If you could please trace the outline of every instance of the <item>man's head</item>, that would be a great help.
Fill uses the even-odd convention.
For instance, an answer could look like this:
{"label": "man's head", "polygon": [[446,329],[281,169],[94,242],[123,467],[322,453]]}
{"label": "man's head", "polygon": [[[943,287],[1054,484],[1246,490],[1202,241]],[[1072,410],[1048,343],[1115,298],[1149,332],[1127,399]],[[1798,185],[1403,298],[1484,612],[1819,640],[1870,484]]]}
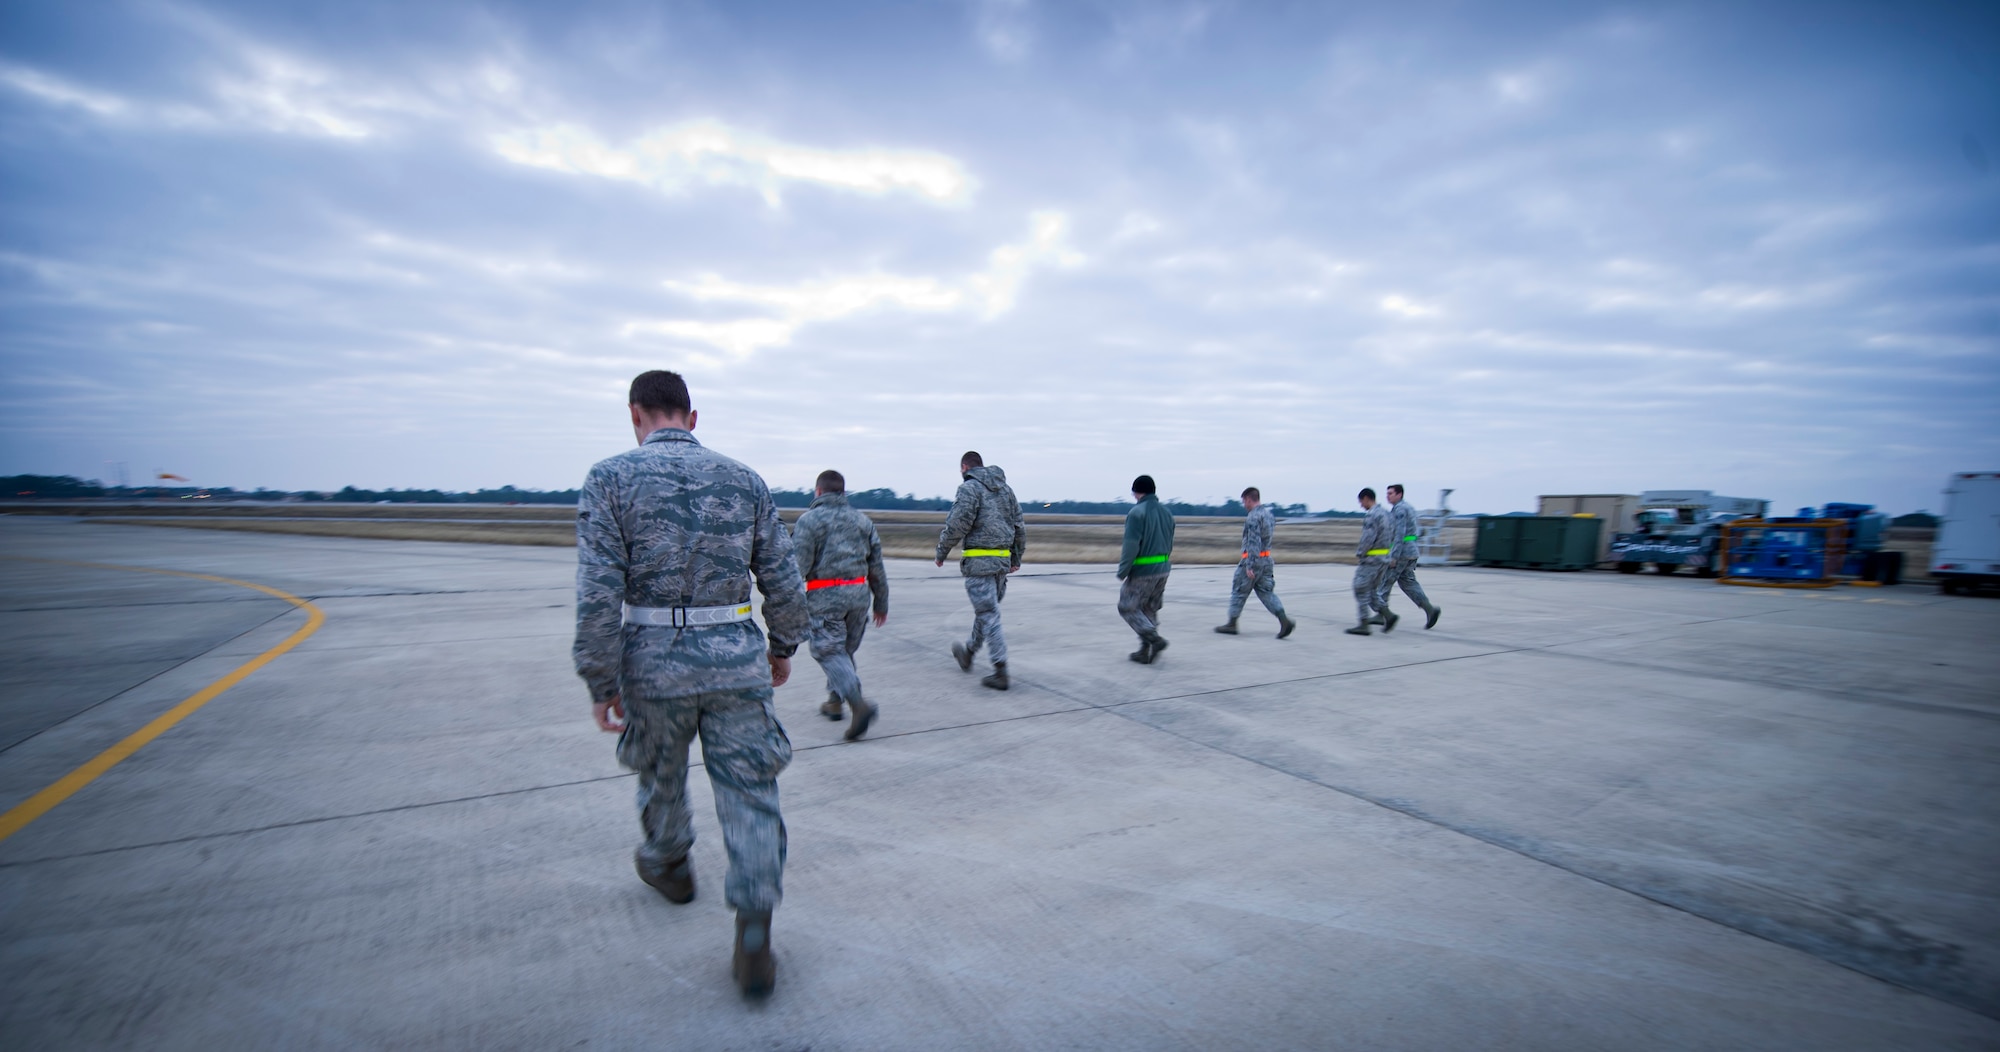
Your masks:
{"label": "man's head", "polygon": [[1364,510],[1370,509],[1376,504],[1376,494],[1373,489],[1365,487],[1359,491],[1358,498],[1360,505]]}
{"label": "man's head", "polygon": [[1261,491],[1255,486],[1245,488],[1241,495],[1241,501],[1246,511],[1254,511],[1261,503]]}
{"label": "man's head", "polygon": [[1155,482],[1151,476],[1142,474],[1136,477],[1132,484],[1132,492],[1136,499],[1156,494],[1157,490]]}
{"label": "man's head", "polygon": [[845,481],[843,475],[834,469],[827,469],[819,474],[816,480],[815,496],[820,496],[832,493],[844,493]]}
{"label": "man's head", "polygon": [[961,456],[960,469],[962,475],[975,468],[984,466],[983,459],[977,451],[967,451]]}
{"label": "man's head", "polygon": [[1400,484],[1390,484],[1384,490],[1386,501],[1392,505],[1400,504],[1404,499],[1404,487]]}
{"label": "man's head", "polygon": [[695,427],[697,415],[693,409],[685,382],[679,374],[663,370],[653,370],[641,374],[632,381],[627,399],[636,438],[642,445],[648,435],[663,428],[677,428],[690,431]]}

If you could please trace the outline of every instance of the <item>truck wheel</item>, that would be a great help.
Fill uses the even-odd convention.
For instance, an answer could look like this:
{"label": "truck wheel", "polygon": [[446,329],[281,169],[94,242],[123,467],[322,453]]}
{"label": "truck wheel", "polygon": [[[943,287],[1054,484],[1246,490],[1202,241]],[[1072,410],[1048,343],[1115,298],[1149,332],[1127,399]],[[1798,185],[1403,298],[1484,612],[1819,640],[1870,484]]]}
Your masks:
{"label": "truck wheel", "polygon": [[1671,563],[1655,563],[1656,572],[1661,575],[1672,575],[1679,569],[1679,565]]}
{"label": "truck wheel", "polygon": [[1960,586],[1958,582],[1951,580],[1944,580],[1939,583],[1940,593],[1946,595],[1957,595],[1960,591]]}
{"label": "truck wheel", "polygon": [[1617,564],[1618,572],[1625,574],[1636,574],[1641,570],[1642,564],[1635,562],[1621,562]]}
{"label": "truck wheel", "polygon": [[1882,558],[1879,579],[1882,585],[1893,586],[1900,584],[1904,561],[1904,553],[1897,551],[1881,552]]}

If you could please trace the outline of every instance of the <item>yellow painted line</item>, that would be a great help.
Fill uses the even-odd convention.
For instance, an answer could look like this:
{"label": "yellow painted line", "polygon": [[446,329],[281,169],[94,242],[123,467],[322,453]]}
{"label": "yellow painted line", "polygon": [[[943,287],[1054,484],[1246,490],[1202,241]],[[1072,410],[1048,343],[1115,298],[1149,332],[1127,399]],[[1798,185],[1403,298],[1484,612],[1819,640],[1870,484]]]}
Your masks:
{"label": "yellow painted line", "polygon": [[195,693],[106,750],[0,816],[0,842],[12,836],[193,713],[317,631],[325,622],[325,614],[308,600],[266,585],[215,575],[134,566],[41,559],[21,559],[29,561],[157,574],[211,581],[253,590],[287,601],[307,613],[307,622],[289,637]]}

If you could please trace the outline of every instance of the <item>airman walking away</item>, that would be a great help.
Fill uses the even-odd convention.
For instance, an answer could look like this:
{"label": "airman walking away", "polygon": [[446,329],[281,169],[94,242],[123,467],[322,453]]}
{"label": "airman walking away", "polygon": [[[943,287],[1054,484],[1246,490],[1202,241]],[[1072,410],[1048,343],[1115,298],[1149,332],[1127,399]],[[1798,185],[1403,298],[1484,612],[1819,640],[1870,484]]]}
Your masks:
{"label": "airman walking away", "polygon": [[1254,591],[1263,606],[1279,620],[1280,627],[1277,638],[1284,639],[1294,631],[1297,624],[1288,617],[1281,601],[1275,594],[1275,574],[1270,552],[1275,523],[1273,511],[1262,503],[1259,488],[1247,487],[1241,495],[1247,513],[1243,529],[1242,550],[1233,578],[1227,623],[1215,628],[1216,633],[1238,635],[1238,620],[1249,594]]}
{"label": "airman walking away", "polygon": [[1157,499],[1155,481],[1148,475],[1139,475],[1132,484],[1135,505],[1126,515],[1124,538],[1116,577],[1122,582],[1117,610],[1140,638],[1140,649],[1129,656],[1132,661],[1149,665],[1169,644],[1158,632],[1158,620],[1168,578],[1175,525],[1171,512]]}
{"label": "airman walking away", "polygon": [[960,461],[962,480],[938,543],[935,562],[941,567],[947,554],[962,543],[961,575],[976,618],[966,644],[953,643],[952,654],[962,670],[970,673],[975,656],[982,645],[988,646],[995,671],[981,680],[983,687],[1005,691],[1011,687],[1007,669],[1007,654],[998,607],[1005,594],[1007,576],[1019,570],[1025,546],[1025,532],[1018,502],[1000,467],[984,465],[980,453],[968,451]]}
{"label": "airman walking away", "polygon": [[1380,606],[1386,610],[1393,587],[1400,586],[1405,595],[1426,613],[1426,629],[1434,627],[1441,614],[1441,608],[1431,603],[1417,580],[1414,568],[1418,558],[1418,536],[1417,513],[1405,499],[1403,485],[1393,484],[1386,487],[1384,495],[1389,505],[1393,541],[1390,567],[1382,575],[1378,586]]}
{"label": "airman walking away", "polygon": [[1347,634],[1366,636],[1372,634],[1369,625],[1374,617],[1379,616],[1384,632],[1392,631],[1400,618],[1388,610],[1383,596],[1382,577],[1392,569],[1393,525],[1389,509],[1376,503],[1376,496],[1372,488],[1363,488],[1358,495],[1360,505],[1366,513],[1363,519],[1361,537],[1356,549],[1357,565],[1353,585],[1359,615],[1357,625],[1345,630]]}
{"label": "airman walking away", "polygon": [[880,710],[864,697],[854,659],[868,625],[872,595],[872,615],[876,627],[887,622],[888,588],[878,532],[869,517],[849,505],[843,475],[830,469],[817,476],[813,505],[793,524],[792,536],[796,558],[805,582],[811,621],[811,652],[826,676],[829,696],[819,711],[831,721],[843,719],[843,703],[853,711],[853,721],[844,737],[851,742],[863,736]]}
{"label": "airman walking away", "polygon": [[[692,901],[696,888],[689,853],[695,838],[685,796],[689,744],[699,735],[729,861],[724,897],[737,913],[732,975],[745,994],[766,994],[776,982],[769,927],[780,898],[787,843],[776,780],[792,758],[791,745],[773,709],[773,690],[789,677],[791,656],[806,637],[808,607],[791,542],[761,476],[738,462],[704,447],[692,435],[697,416],[680,375],[653,370],[634,379],[628,402],[638,448],[598,462],[588,474],[578,504],[577,632],[573,649],[575,668],[588,687],[598,727],[618,734],[617,759],[638,775],[637,799],[644,838],[634,858],[640,878],[674,903]],[[752,621],[751,578],[763,595],[768,640]]]}

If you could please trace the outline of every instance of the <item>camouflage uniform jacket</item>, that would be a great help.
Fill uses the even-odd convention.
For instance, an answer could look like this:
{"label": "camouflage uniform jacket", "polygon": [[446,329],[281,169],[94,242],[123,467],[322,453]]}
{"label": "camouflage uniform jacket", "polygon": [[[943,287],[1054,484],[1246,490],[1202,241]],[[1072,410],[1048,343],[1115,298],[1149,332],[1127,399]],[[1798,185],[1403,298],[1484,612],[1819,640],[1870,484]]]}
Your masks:
{"label": "camouflage uniform jacket", "polygon": [[[1393,520],[1386,504],[1377,503],[1366,511],[1363,519],[1361,536],[1356,551],[1357,558],[1367,561],[1385,561],[1388,557],[1386,553],[1393,548]],[[1385,552],[1371,557],[1370,552]]]}
{"label": "camouflage uniform jacket", "polygon": [[962,542],[967,550],[1006,550],[1007,556],[968,556],[961,561],[961,574],[968,577],[1003,574],[1020,566],[1025,548],[1025,532],[1019,505],[1000,468],[988,465],[970,469],[958,490],[938,544],[936,558],[940,561]]}
{"label": "camouflage uniform jacket", "polygon": [[814,613],[847,610],[865,595],[872,594],[874,613],[888,613],[888,588],[878,532],[868,516],[849,505],[846,493],[828,493],[817,497],[791,528],[796,559],[805,581],[867,579],[868,593],[851,586],[821,588],[808,591],[808,604]]}
{"label": "camouflage uniform jacket", "polygon": [[1172,513],[1152,494],[1146,494],[1126,515],[1123,544],[1116,577],[1121,580],[1131,577],[1145,577],[1170,573],[1171,565],[1166,559],[1135,566],[1133,560],[1148,557],[1169,557],[1172,551],[1175,523]]}
{"label": "camouflage uniform jacket", "polygon": [[1409,539],[1418,533],[1417,513],[1407,499],[1391,506],[1392,558],[1399,560],[1415,560],[1418,555],[1416,542]]}
{"label": "camouflage uniform jacket", "polygon": [[1270,551],[1275,525],[1274,513],[1268,504],[1260,504],[1259,508],[1247,513],[1242,534],[1242,551],[1247,557],[1246,561],[1254,568],[1269,566],[1269,557],[1263,553]]}
{"label": "camouflage uniform jacket", "polygon": [[622,607],[723,606],[749,602],[752,574],[764,599],[763,616],[770,633],[769,653],[789,657],[808,632],[806,597],[789,538],[762,478],[748,467],[704,447],[686,430],[667,428],[652,432],[641,446],[596,463],[588,474],[578,504],[577,630],[573,650],[575,667],[597,703],[619,694],[624,651],[637,645],[667,651],[652,667],[669,669],[668,683],[651,685],[668,697],[770,685],[765,638],[753,621],[684,628],[623,624]]}

